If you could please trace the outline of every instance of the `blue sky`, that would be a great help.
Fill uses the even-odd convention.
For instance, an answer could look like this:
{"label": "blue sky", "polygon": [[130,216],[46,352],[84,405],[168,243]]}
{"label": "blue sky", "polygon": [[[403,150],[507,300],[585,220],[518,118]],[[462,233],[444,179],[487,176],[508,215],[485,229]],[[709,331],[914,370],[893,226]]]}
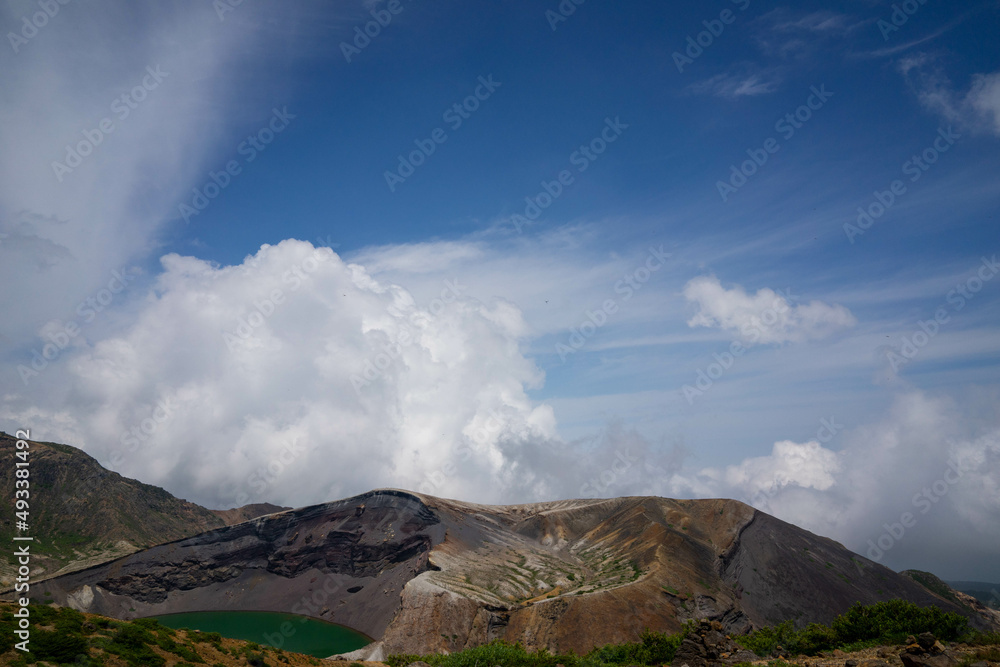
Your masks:
{"label": "blue sky", "polygon": [[[698,3],[510,2],[486,6],[453,2],[168,2],[151,6],[66,4],[31,31],[38,3],[10,0],[2,6],[0,208],[3,391],[0,427],[81,446],[108,466],[212,507],[264,500],[303,505],[387,485],[488,502],[596,495],[732,496],[865,552],[955,460],[964,472],[908,535],[879,556],[893,567],[923,567],[954,578],[1000,578],[994,559],[1000,525],[999,284],[996,274],[1000,100],[998,2],[902,4],[868,1],[783,5],[750,0]],[[606,472],[620,451],[636,463],[596,491],[584,484]],[[92,151],[68,170],[67,151],[100,136]],[[323,473],[315,461],[332,458],[351,474]],[[963,544],[962,557],[942,549],[942,533]],[[878,213],[868,228],[857,228],[858,207]],[[288,448],[302,453],[262,474]],[[423,145],[412,174],[398,167]]]}

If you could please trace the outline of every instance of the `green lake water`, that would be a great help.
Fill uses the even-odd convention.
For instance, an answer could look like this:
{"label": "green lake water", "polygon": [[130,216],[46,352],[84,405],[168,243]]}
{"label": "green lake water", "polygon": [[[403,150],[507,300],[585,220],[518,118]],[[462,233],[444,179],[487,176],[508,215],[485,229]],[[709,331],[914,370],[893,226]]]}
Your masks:
{"label": "green lake water", "polygon": [[357,632],[342,626],[295,614],[268,612],[234,611],[180,613],[151,617],[163,625],[176,629],[185,628],[218,633],[225,637],[256,642],[262,645],[272,645],[282,649],[322,658],[355,650],[369,644],[371,640]]}

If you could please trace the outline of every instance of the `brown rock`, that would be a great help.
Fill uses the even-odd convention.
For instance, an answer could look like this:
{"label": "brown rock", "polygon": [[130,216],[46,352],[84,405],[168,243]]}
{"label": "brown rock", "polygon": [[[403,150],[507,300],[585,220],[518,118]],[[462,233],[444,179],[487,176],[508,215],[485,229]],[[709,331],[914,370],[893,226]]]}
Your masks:
{"label": "brown rock", "polygon": [[842,658],[848,655],[841,650],[839,649],[834,649],[832,653],[833,657],[838,658]]}
{"label": "brown rock", "polygon": [[849,659],[844,662],[845,667],[857,667],[858,663],[859,662],[855,659]]}
{"label": "brown rock", "polygon": [[925,650],[930,650],[934,646],[936,639],[932,633],[928,632],[924,632],[919,634],[917,638],[917,643]]}
{"label": "brown rock", "polygon": [[723,629],[721,622],[717,621],[713,621],[712,620],[711,625],[712,630],[714,630],[720,633]]}
{"label": "brown rock", "polygon": [[908,635],[904,643],[907,645],[909,645],[917,643],[916,637],[912,635]]}
{"label": "brown rock", "polygon": [[682,642],[676,652],[675,657],[672,663],[672,667],[681,667],[686,664],[689,667],[704,667],[707,663],[707,653],[705,648],[701,641],[689,635]]}
{"label": "brown rock", "polygon": [[860,662],[858,667],[890,667],[886,661],[879,659],[868,659]]}
{"label": "brown rock", "polygon": [[960,662],[946,653],[935,655],[926,655],[928,654],[915,655],[908,652],[904,652],[900,656],[903,663],[904,667],[956,667]]}
{"label": "brown rock", "polygon": [[945,649],[944,645],[940,641],[936,640],[930,649],[930,652],[935,655],[943,653]]}
{"label": "brown rock", "polygon": [[730,654],[729,662],[733,663],[746,662],[752,662],[757,660],[760,658],[754,653],[746,649],[739,649]]}

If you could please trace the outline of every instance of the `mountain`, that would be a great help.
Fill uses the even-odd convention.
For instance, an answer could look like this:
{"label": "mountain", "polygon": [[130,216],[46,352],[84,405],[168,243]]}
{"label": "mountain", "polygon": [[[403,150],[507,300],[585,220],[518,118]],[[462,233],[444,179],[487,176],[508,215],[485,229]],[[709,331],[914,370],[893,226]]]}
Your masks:
{"label": "mountain", "polygon": [[837,544],[733,500],[675,500],[653,497],[561,501],[510,506],[478,505],[398,490],[377,490],[349,499],[281,512],[147,549],[106,564],[54,578],[32,587],[32,596],[123,619],[184,611],[263,610],[299,613],[346,625],[378,640],[364,652],[370,658],[385,654],[454,651],[498,638],[522,642],[529,648],[584,652],[599,644],[636,640],[644,628],[674,632],[688,619],[718,619],[729,634],[793,619],[798,624],[828,622],[854,604],[897,598],[965,614],[977,628],[997,628],[999,624]]}
{"label": "mountain", "polygon": [[991,608],[1000,610],[1000,584],[994,583],[971,581],[950,581],[946,583],[957,591],[970,595]]}
{"label": "mountain", "polygon": [[[28,460],[30,465],[29,530],[24,533],[33,536],[33,576],[36,580],[59,571],[71,571],[109,560],[161,543],[197,534],[284,508],[266,504],[228,510],[214,511],[175,497],[164,490],[108,471],[82,450],[63,444],[30,441]],[[0,431],[0,460],[5,462],[0,468],[0,540],[9,545],[15,532],[14,502],[16,482],[14,465],[17,439]],[[0,586],[11,585],[16,567],[7,559],[0,563]]]}

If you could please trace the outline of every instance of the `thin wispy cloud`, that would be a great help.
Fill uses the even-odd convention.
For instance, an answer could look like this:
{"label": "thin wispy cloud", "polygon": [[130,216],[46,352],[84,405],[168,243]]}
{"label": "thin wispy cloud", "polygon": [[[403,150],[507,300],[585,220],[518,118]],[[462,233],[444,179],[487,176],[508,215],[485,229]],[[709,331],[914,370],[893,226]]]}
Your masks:
{"label": "thin wispy cloud", "polygon": [[980,73],[974,74],[967,89],[959,89],[945,73],[937,58],[930,54],[920,53],[913,56],[900,59],[898,69],[917,96],[921,104],[929,111],[940,115],[945,120],[973,133],[1000,135],[1000,72]]}
{"label": "thin wispy cloud", "polygon": [[767,69],[743,73],[722,73],[702,82],[692,85],[689,90],[695,94],[711,95],[725,98],[736,99],[742,97],[752,97],[770,94],[777,91],[783,79],[781,72],[776,69]]}

